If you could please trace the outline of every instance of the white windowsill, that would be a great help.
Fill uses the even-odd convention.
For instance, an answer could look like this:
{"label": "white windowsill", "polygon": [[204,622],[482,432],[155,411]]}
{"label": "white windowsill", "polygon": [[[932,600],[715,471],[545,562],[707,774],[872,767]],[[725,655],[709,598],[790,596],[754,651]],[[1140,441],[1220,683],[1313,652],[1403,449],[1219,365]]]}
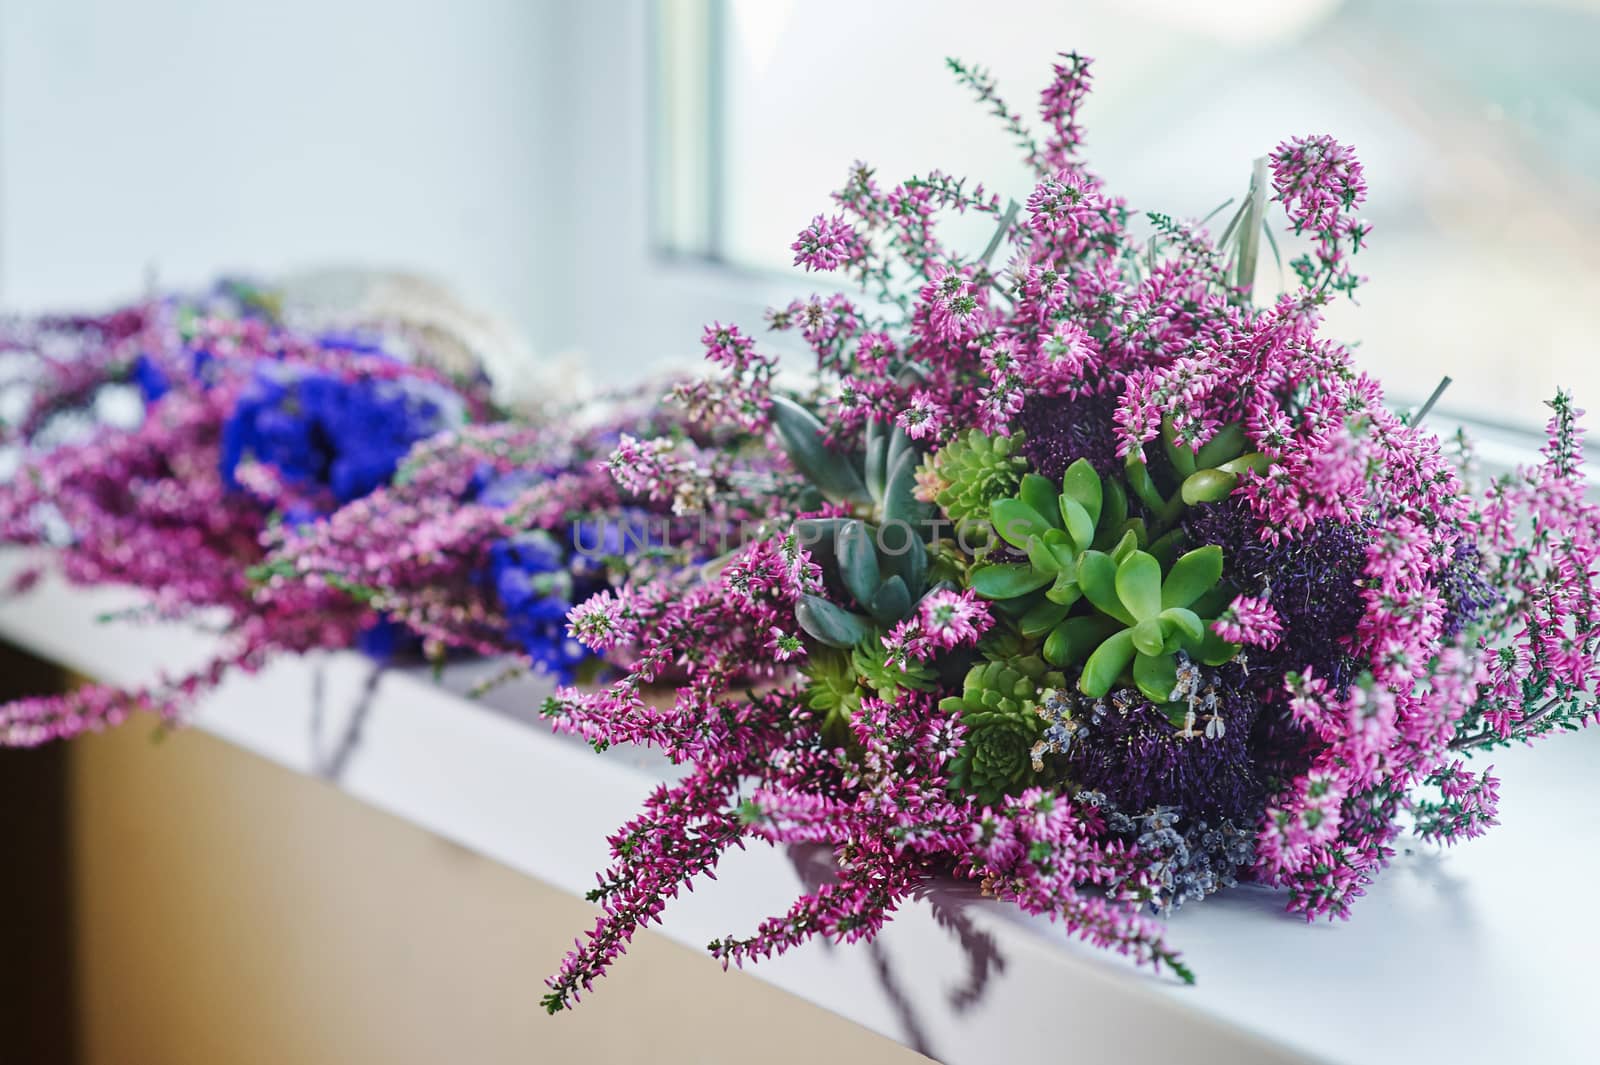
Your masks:
{"label": "white windowsill", "polygon": [[[935,895],[969,925],[964,937],[939,925],[929,899],[906,906],[874,947],[813,944],[750,970],[780,987],[951,1063],[1100,1054],[1107,1060],[1415,1062],[1578,1061],[1588,1057],[1586,973],[1600,952],[1600,925],[1573,911],[1600,873],[1600,848],[1581,804],[1600,736],[1588,734],[1495,755],[1505,823],[1486,838],[1442,854],[1428,847],[1400,856],[1347,924],[1309,926],[1282,914],[1278,895],[1246,887],[1188,908],[1172,921],[1171,939],[1200,976],[1194,989],[1150,976],[1063,938],[1058,930],[950,886]],[[500,692],[485,705],[456,694],[493,668],[483,663],[453,666],[439,684],[424,670],[381,672],[354,731],[351,720],[375,671],[356,653],[339,653],[279,662],[258,676],[234,678],[201,709],[197,726],[299,772],[327,776],[346,792],[523,872],[580,895],[606,862],[605,839],[670,769],[649,753],[615,749],[602,756],[531,721],[543,687],[538,681]],[[52,576],[27,595],[0,600],[0,638],[86,675],[130,686],[198,662],[213,638],[164,626],[96,623],[97,615],[137,601],[131,591],[73,589]],[[785,909],[803,885],[786,853],[759,846],[730,856],[718,878],[670,904],[662,932],[695,948]],[[0,585],[37,556],[0,550]],[[970,1005],[955,1004],[986,963],[988,974]]]}

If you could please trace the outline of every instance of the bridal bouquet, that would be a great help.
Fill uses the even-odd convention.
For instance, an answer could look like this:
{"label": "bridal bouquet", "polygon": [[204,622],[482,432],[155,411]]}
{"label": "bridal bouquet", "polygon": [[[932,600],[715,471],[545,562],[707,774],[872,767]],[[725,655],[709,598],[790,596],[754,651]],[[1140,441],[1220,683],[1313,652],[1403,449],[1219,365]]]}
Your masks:
{"label": "bridal bouquet", "polygon": [[[717,375],[676,392],[690,420],[769,436],[789,460],[744,544],[708,566],[600,592],[570,614],[573,636],[632,665],[611,685],[563,688],[544,707],[555,727],[594,742],[651,744],[686,769],[610,839],[613,861],[589,896],[604,912],[548,984],[552,1013],[575,1001],[678,892],[749,842],[825,844],[837,860],[833,877],[754,929],[710,944],[724,964],[762,958],[814,938],[870,938],[930,877],[954,876],[1099,945],[1192,980],[1157,917],[1243,880],[1282,887],[1292,911],[1343,918],[1407,833],[1445,842],[1475,837],[1495,822],[1497,779],[1466,760],[1480,750],[1579,725],[1595,713],[1600,516],[1584,498],[1578,414],[1567,396],[1555,398],[1543,463],[1478,489],[1468,482],[1470,455],[1384,405],[1381,386],[1320,330],[1322,308],[1361,283],[1350,262],[1366,241],[1363,171],[1351,149],[1324,135],[1286,141],[1257,166],[1249,191],[1220,234],[1157,213],[1138,218],[1081,161],[1078,110],[1089,89],[1089,61],[1065,54],[1041,97],[1042,139],[1004,104],[985,72],[951,62],[954,71],[1005,124],[1037,177],[1023,207],[937,171],[889,185],[862,163],[793,245],[798,265],[855,281],[861,297],[831,291],[770,312],[769,329],[796,334],[816,357],[809,388],[780,388],[776,361],[736,326],[712,325],[704,338]],[[612,458],[621,484],[688,513],[716,494],[670,440],[627,439]],[[1258,305],[1251,297],[1269,207],[1303,246],[1290,292]],[[993,218],[989,247],[964,251],[941,240],[939,221],[962,212]],[[677,692],[664,702],[651,689],[671,676]]]}

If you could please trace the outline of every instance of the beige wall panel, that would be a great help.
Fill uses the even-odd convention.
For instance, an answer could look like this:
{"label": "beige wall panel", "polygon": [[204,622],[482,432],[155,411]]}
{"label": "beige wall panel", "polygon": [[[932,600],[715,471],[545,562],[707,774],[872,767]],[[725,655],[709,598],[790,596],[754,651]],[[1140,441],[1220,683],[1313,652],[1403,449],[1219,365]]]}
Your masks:
{"label": "beige wall panel", "polygon": [[[574,936],[592,920],[591,907],[358,802],[321,782],[298,776],[204,734],[187,731],[154,744],[150,721],[135,721],[114,732],[75,741],[70,775],[84,1065],[271,1065],[547,1062],[908,1063],[927,1060],[845,1021],[648,932],[641,935],[627,959],[576,1012],[550,1018],[538,1006],[542,983]],[[536,831],[540,811],[528,811],[530,831]]]}

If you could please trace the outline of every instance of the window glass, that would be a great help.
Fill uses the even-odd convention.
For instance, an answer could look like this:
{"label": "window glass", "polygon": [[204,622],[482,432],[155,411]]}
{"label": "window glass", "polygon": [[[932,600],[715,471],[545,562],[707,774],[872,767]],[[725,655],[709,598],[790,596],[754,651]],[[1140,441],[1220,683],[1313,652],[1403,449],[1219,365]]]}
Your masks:
{"label": "window glass", "polygon": [[[1246,188],[1251,161],[1287,137],[1325,131],[1355,146],[1367,170],[1372,241],[1356,263],[1372,282],[1330,314],[1334,334],[1361,341],[1359,356],[1401,401],[1426,396],[1444,373],[1456,379],[1439,408],[1492,422],[1527,426],[1543,420],[1542,402],[1560,385],[1600,398],[1600,361],[1594,357],[1600,310],[1600,7],[1575,0],[1265,0],[1205,5],[1182,0],[1126,0],[1064,4],[993,0],[977,6],[960,0],[714,0],[696,5],[678,0],[663,7],[708,10],[701,53],[681,60],[715,85],[695,140],[662,139],[660,159],[713,148],[706,182],[715,192],[698,246],[680,246],[748,270],[788,269],[794,234],[821,210],[856,158],[874,166],[885,183],[938,168],[1022,201],[1029,179],[1004,131],[942,67],[947,55],[990,68],[1012,109],[1032,116],[1055,52],[1072,49],[1094,57],[1097,90],[1083,115],[1089,163],[1135,208],[1198,218]],[[1279,271],[1267,255],[1257,291],[1277,288]],[[980,248],[988,231],[960,235]]]}

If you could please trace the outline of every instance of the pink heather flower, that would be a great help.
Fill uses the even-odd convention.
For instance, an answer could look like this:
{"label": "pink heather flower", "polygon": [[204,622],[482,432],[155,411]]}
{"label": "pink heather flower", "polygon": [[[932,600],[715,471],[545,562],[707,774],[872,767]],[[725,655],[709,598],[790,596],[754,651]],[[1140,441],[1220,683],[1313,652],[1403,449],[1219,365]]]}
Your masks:
{"label": "pink heather flower", "polygon": [[778,626],[772,626],[769,630],[768,650],[777,662],[787,662],[805,655],[805,650],[801,637]]}
{"label": "pink heather flower", "polygon": [[1029,226],[1038,233],[1045,235],[1058,235],[1068,241],[1075,239],[1084,225],[1094,218],[1098,206],[1093,196],[1082,184],[1080,176],[1066,169],[1051,177],[1047,177],[1038,184],[1028,199],[1026,206],[1029,213]]}
{"label": "pink heather flower", "polygon": [[946,650],[976,642],[994,623],[988,606],[970,590],[958,591],[942,589],[926,595],[918,605],[917,616],[922,630],[928,640],[938,648]]}
{"label": "pink heather flower", "polygon": [[1235,598],[1230,606],[1213,622],[1213,628],[1221,638],[1231,643],[1270,648],[1279,642],[1282,630],[1281,619],[1277,612],[1265,598],[1242,595]]}
{"label": "pink heather flower", "polygon": [[912,661],[928,661],[933,655],[934,649],[924,633],[920,617],[914,615],[897,623],[881,641],[887,652],[889,659],[903,669]]}
{"label": "pink heather flower", "polygon": [[1275,195],[1284,205],[1297,230],[1324,231],[1332,229],[1341,214],[1360,206],[1367,192],[1362,168],[1353,151],[1327,135],[1317,135],[1280,143],[1271,156],[1272,177]]}
{"label": "pink heather flower", "polygon": [[921,440],[937,437],[943,429],[947,412],[937,401],[927,396],[918,396],[909,407],[899,413],[896,418],[896,422],[912,439]]}
{"label": "pink heather flower", "polygon": [[590,598],[572,609],[568,615],[568,630],[570,635],[591,649],[598,651],[610,650],[632,637],[631,627],[625,620],[625,604],[615,591],[605,591]]}
{"label": "pink heather flower", "polygon": [[829,272],[860,257],[862,253],[860,241],[851,225],[841,216],[817,215],[809,226],[802,230],[791,248],[796,254],[794,262],[811,270]]}

